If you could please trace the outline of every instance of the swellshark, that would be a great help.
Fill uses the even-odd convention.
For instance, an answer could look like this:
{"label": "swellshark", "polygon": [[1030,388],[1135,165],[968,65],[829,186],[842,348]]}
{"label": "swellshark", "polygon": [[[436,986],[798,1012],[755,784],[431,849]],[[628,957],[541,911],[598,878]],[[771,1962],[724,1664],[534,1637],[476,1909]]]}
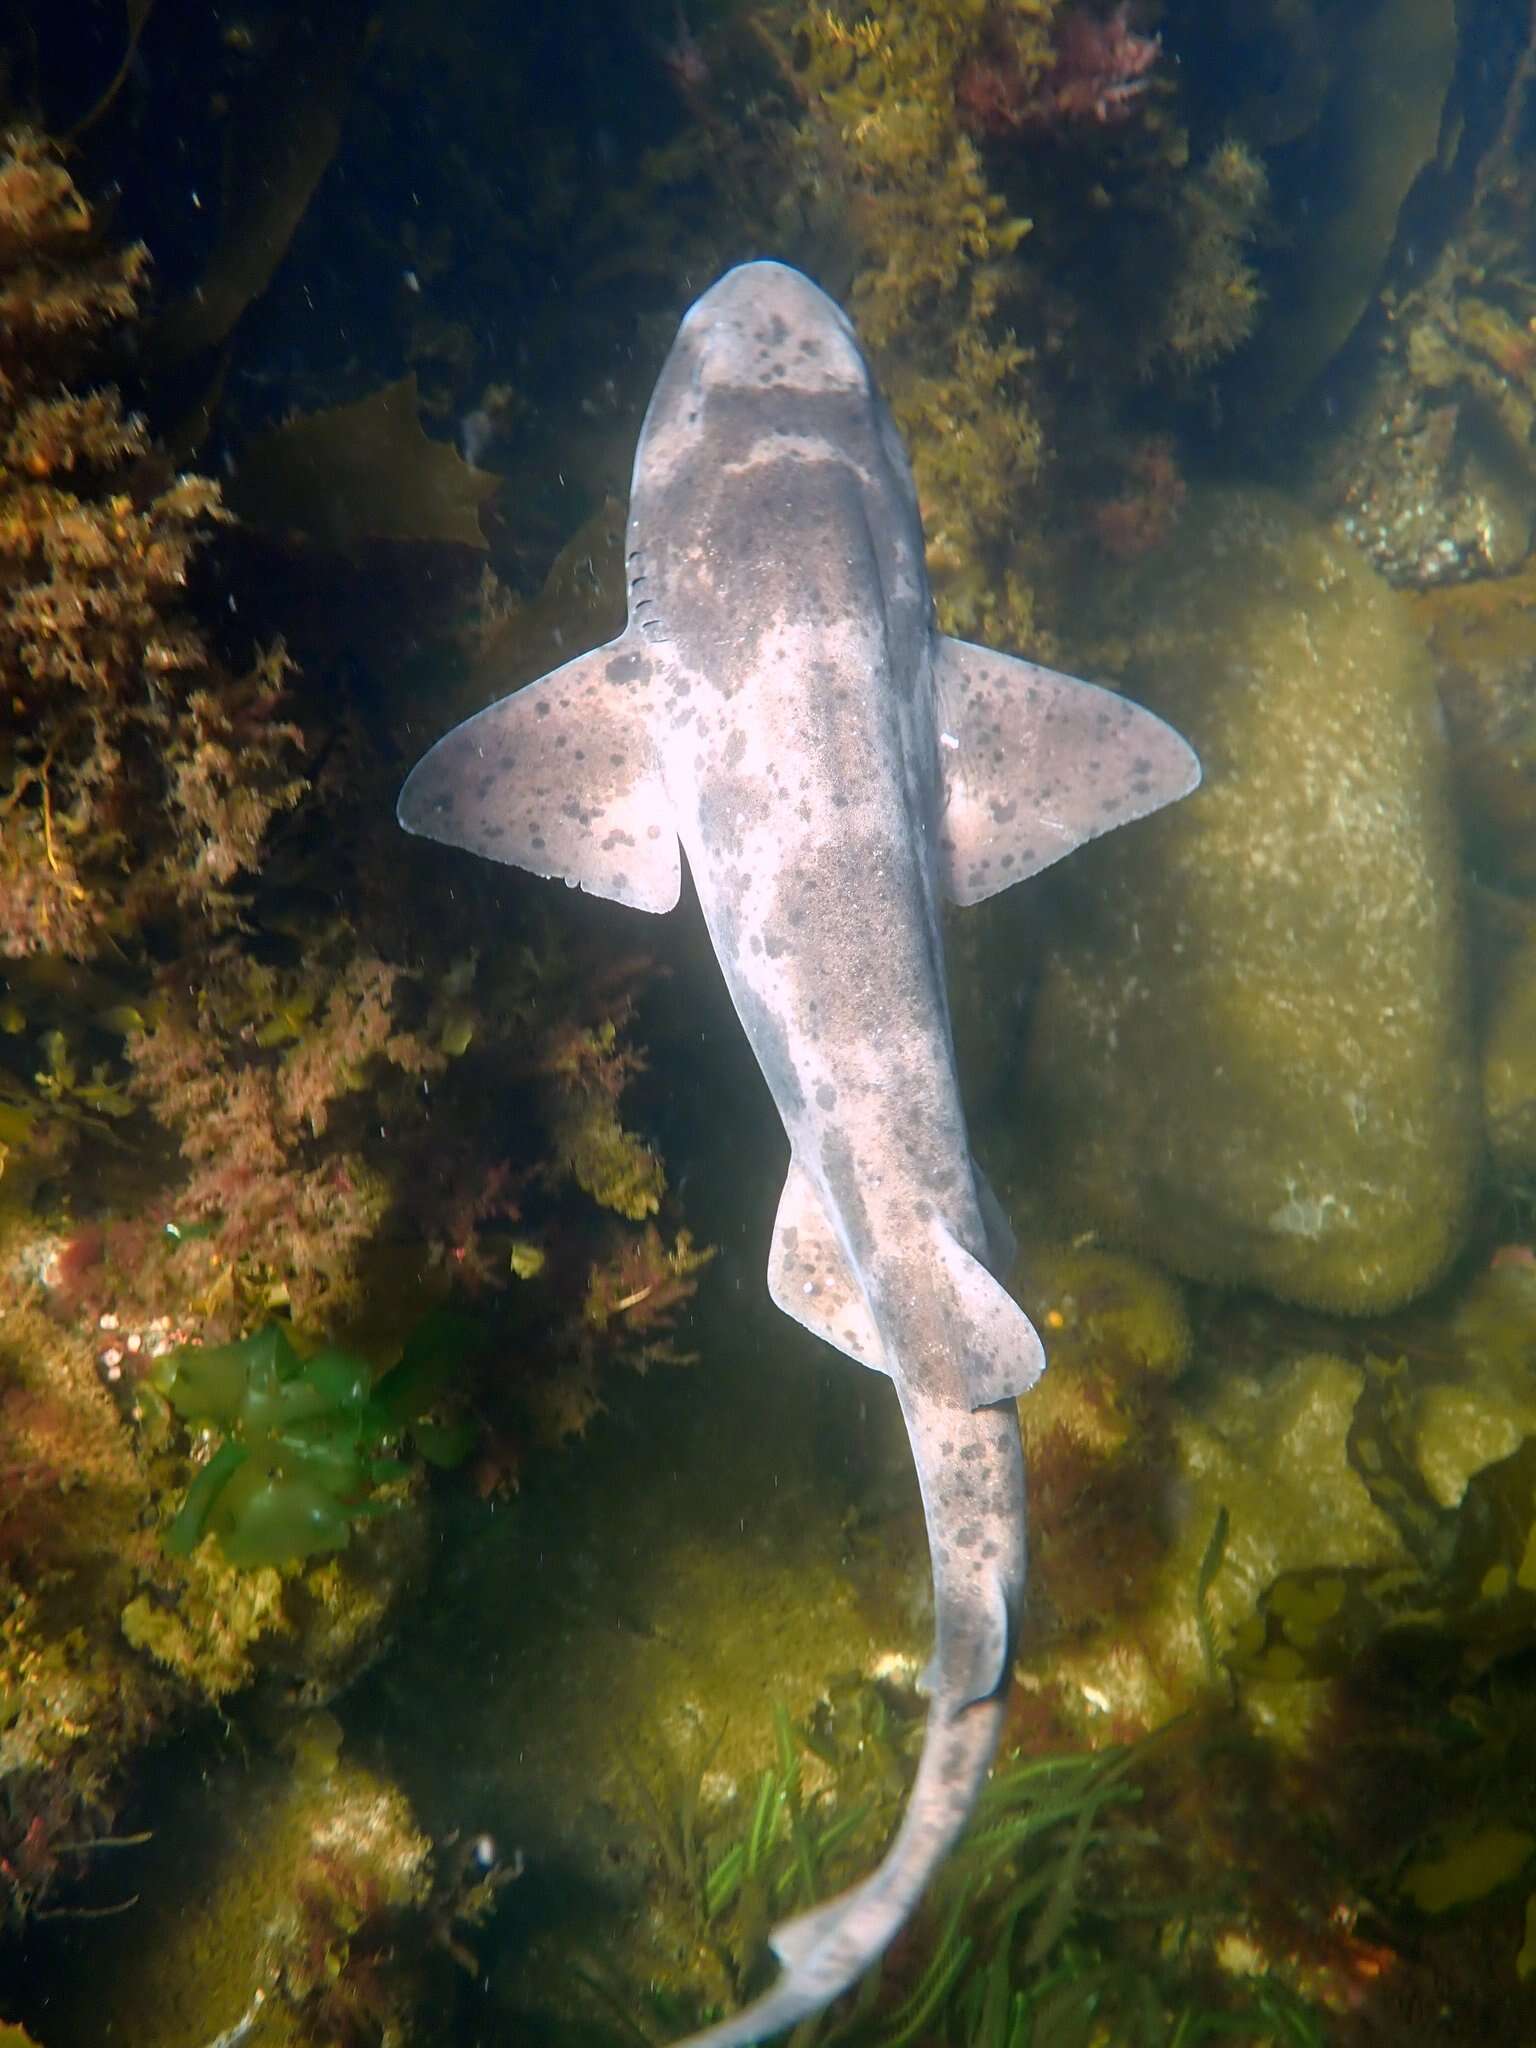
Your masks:
{"label": "swellshark", "polygon": [[628,617],[623,634],[475,715],[439,741],[408,776],[397,811],[405,829],[653,913],[676,905],[685,851],[716,957],[789,1139],[790,1161],[769,1251],[768,1286],[779,1309],[895,1386],[916,1466],[932,1560],[936,1643],[923,1680],[931,1705],[915,1781],[893,1842],[870,1877],[774,1931],[780,1978],[758,2001],[692,2037],[688,2048],[738,2048],[789,2028],[849,1988],[898,1933],[973,1809],[999,1740],[1025,1574],[1025,1488],[1016,1406],[1045,1363],[1036,1330],[996,1277],[1013,1258],[1010,1231],[969,1150],[946,992],[940,906],[980,902],[1102,833],[1181,797],[1199,782],[1197,757],[1163,721],[1112,692],[938,632],[909,462],[848,319],[808,277],[774,261],[733,268],[689,309],[658,378],[636,449],[627,531]]}

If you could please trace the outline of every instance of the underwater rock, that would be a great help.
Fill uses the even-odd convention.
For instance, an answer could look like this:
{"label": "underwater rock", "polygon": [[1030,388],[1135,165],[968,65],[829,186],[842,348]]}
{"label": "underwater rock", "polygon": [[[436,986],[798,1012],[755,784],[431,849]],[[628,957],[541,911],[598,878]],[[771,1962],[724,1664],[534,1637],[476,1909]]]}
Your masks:
{"label": "underwater rock", "polygon": [[1276,259],[1272,307],[1263,332],[1238,369],[1245,410],[1255,422],[1273,420],[1296,402],[1337,353],[1372,303],[1392,246],[1405,200],[1418,177],[1433,164],[1456,59],[1455,0],[1384,0],[1381,5],[1348,11],[1335,30],[1331,84],[1305,148],[1311,173],[1282,217],[1288,257]]}
{"label": "underwater rock", "polygon": [[[1437,665],[1437,684],[1448,727],[1460,808],[1466,831],[1469,867],[1496,888],[1527,898],[1536,890],[1536,566],[1529,559],[1518,571],[1413,595],[1406,600],[1411,618],[1422,629]],[[1513,901],[1489,902],[1491,937],[1498,952],[1536,945],[1536,919],[1523,919]],[[1501,971],[1512,987],[1521,972],[1513,961]]]}
{"label": "underwater rock", "polygon": [[1444,1267],[1462,1239],[1478,1148],[1475,1083],[1466,1013],[1455,833],[1445,786],[1443,742],[1426,660],[1394,594],[1343,544],[1280,496],[1223,491],[1190,510],[1174,565],[1147,569],[1131,590],[1135,617],[1126,687],[1191,737],[1204,762],[1205,788],[1134,838],[1090,847],[1061,876],[1060,934],[1044,972],[1027,1066],[1028,1129],[1044,1136],[1053,1197],[1067,1215],[1196,1278],[1261,1286],[1282,1297],[1350,1313],[1380,1310],[1416,1294]]}
{"label": "underwater rock", "polygon": [[1506,964],[1491,999],[1482,1052],[1482,1089],[1489,1146],[1496,1172],[1513,1179],[1536,1174],[1536,937],[1527,938]]}
{"label": "underwater rock", "polygon": [[[1167,1549],[1132,1624],[1088,1636],[1080,1645],[1053,1641],[1037,1663],[1025,1657],[1024,1686],[1059,1688],[1066,1703],[1078,1697],[1090,1712],[1089,1726],[1125,1735],[1154,1728],[1197,1703],[1218,1680],[1235,1639],[1259,1608],[1261,1597],[1283,1574],[1319,1567],[1403,1568],[1409,1559],[1400,1533],[1349,1461],[1346,1441],[1366,1376],[1342,1359],[1316,1353],[1294,1359],[1265,1379],[1238,1373],[1217,1381],[1198,1406],[1174,1425],[1169,1469],[1149,1499],[1161,1494],[1170,1525]],[[1272,1680],[1251,1676],[1244,1685],[1245,1710],[1252,1721],[1288,1744],[1303,1740],[1322,1697],[1320,1687],[1296,1682],[1294,1674]]]}
{"label": "underwater rock", "polygon": [[1472,1283],[1456,1308],[1449,1332],[1461,1365],[1455,1377],[1434,1380],[1419,1388],[1412,1406],[1410,1448],[1414,1467],[1437,1506],[1448,1509],[1460,1506],[1474,1475],[1515,1454],[1526,1441],[1536,1439],[1536,1386],[1529,1363],[1536,1352],[1536,1266],[1518,1257],[1501,1259]]}
{"label": "underwater rock", "polygon": [[430,1990],[440,2015],[451,2000],[453,1965],[442,1947],[433,1848],[399,1787],[339,1754],[340,1728],[323,1713],[296,1720],[284,1740],[290,1756],[258,1753],[200,1762],[163,1789],[155,1834],[136,1870],[143,1890],[136,1912],[103,1929],[90,1972],[53,1992],[49,2041],[62,2047],[107,2036],[127,2048],[213,2043],[256,2004],[260,2017],[251,2037],[268,2048],[336,2048],[343,2042],[401,2043],[419,2038],[415,2015]]}
{"label": "underwater rock", "polygon": [[1138,1406],[1153,1382],[1174,1379],[1188,1362],[1191,1346],[1189,1321],[1177,1285],[1144,1262],[1089,1245],[1030,1246],[1024,1261],[1020,1289],[1048,1347],[1050,1371],[1018,1406],[1027,1453],[1039,1451],[1057,1430],[1102,1458],[1114,1455],[1139,1436]]}

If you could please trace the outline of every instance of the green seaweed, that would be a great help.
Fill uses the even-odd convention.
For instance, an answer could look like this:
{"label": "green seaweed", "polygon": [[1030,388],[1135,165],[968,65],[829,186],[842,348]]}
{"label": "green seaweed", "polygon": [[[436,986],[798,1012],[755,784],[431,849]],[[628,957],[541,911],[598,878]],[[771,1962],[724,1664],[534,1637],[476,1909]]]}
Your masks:
{"label": "green seaweed", "polygon": [[423,1320],[396,1364],[377,1378],[366,1360],[331,1346],[301,1359],[281,1327],[272,1323],[236,1342],[216,1347],[181,1346],[158,1362],[151,1381],[182,1420],[221,1429],[225,1438],[195,1477],[165,1536],[166,1548],[175,1555],[188,1556],[209,1533],[216,1537],[229,1563],[248,1568],[299,1562],[344,1547],[358,1518],[387,1512],[391,1503],[375,1497],[375,1489],[408,1475],[400,1454],[409,1428],[417,1451],[431,1463],[453,1464],[471,1447],[464,1427],[423,1420],[466,1350],[469,1325],[460,1317],[440,1313]]}

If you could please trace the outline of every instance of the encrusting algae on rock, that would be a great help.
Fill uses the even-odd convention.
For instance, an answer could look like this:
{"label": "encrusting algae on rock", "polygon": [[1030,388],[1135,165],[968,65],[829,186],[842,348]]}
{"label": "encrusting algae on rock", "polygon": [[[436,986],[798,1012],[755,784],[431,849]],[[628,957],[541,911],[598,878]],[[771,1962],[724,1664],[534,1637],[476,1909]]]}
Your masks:
{"label": "encrusting algae on rock", "polygon": [[1048,963],[1034,1024],[1028,1084],[1047,1136],[1053,1187],[1066,1212],[1196,1278],[1257,1285],[1281,1296],[1351,1313],[1381,1310],[1420,1292],[1447,1266],[1466,1229],[1479,1145],[1454,833],[1441,731],[1427,664],[1396,597],[1348,548],[1279,497],[1226,491],[1187,515],[1179,563],[1157,569],[1157,601],[1131,639],[1127,684],[1192,737],[1205,765],[1205,787],[1182,811],[1151,823],[1134,857],[1110,842],[1092,849],[1060,886],[1072,909]]}

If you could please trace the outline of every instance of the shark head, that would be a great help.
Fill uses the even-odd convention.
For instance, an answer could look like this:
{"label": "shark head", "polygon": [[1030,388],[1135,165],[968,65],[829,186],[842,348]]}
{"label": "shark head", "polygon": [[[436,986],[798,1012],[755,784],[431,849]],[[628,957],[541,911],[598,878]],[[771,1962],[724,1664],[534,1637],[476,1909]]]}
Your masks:
{"label": "shark head", "polygon": [[[722,451],[754,440],[768,427],[790,434],[816,429],[831,408],[847,419],[862,416],[877,405],[869,368],[843,312],[801,272],[765,259],[738,266],[718,281],[686,313],[652,395],[637,450],[632,497],[644,505],[648,486],[661,486],[702,459],[711,467]],[[652,526],[676,523],[648,510],[645,522]]]}
{"label": "shark head", "polygon": [[839,308],[803,273],[775,261],[756,261],[733,268],[694,304],[683,320],[676,346],[689,365],[695,389],[746,394],[787,390],[812,395],[870,392],[870,373],[851,326]]}

